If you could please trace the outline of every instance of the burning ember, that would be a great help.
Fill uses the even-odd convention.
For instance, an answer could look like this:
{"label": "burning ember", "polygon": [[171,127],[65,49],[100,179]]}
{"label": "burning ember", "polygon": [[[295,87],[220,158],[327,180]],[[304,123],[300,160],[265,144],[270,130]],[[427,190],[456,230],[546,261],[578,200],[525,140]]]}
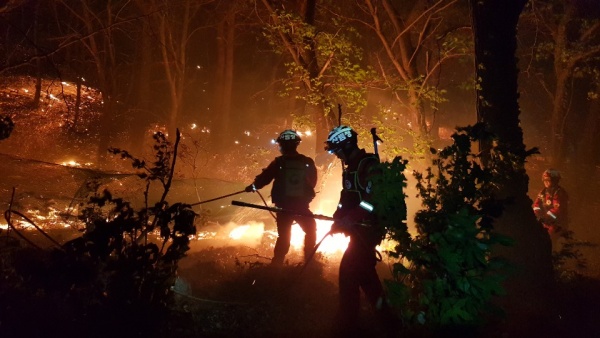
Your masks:
{"label": "burning ember", "polygon": [[[43,228],[68,228],[73,226],[61,216],[69,212],[68,207],[63,211],[50,206],[46,212],[42,212],[39,210],[27,210],[24,214],[37,225],[39,225]],[[33,225],[18,215],[14,214],[11,218],[13,219],[13,225],[17,226],[20,229],[26,229],[30,230],[35,229]],[[0,229],[7,230],[9,225],[5,222],[0,224]]]}

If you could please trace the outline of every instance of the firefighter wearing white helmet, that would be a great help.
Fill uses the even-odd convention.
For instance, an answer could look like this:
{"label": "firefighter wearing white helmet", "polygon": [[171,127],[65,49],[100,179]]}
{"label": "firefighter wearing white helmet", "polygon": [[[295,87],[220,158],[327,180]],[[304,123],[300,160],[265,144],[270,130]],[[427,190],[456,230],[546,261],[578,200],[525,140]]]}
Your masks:
{"label": "firefighter wearing white helmet", "polygon": [[566,230],[568,223],[568,195],[564,188],[559,185],[561,175],[559,171],[554,169],[546,169],[542,175],[542,179],[544,187],[537,196],[532,207],[537,218],[547,230],[552,240],[553,250],[558,251],[557,245],[562,231]]}
{"label": "firefighter wearing white helmet", "polygon": [[302,140],[296,131],[290,129],[282,131],[275,141],[278,143],[281,156],[276,157],[260,174],[256,176],[252,184],[248,185],[245,190],[249,192],[259,190],[273,181],[271,193],[272,202],[278,207],[287,210],[297,212],[297,214],[279,212],[276,219],[278,235],[274,250],[274,256],[272,260],[272,265],[278,266],[282,265],[290,247],[292,225],[295,220],[305,233],[304,250],[305,259],[309,257],[316,243],[316,223],[314,218],[299,216],[298,215],[311,215],[312,213],[309,209],[309,204],[315,196],[315,188],[317,181],[317,171],[313,160],[308,157],[297,152],[297,147]]}
{"label": "firefighter wearing white helmet", "polygon": [[393,331],[396,322],[386,299],[382,285],[376,270],[376,264],[378,260],[376,248],[383,238],[383,234],[376,225],[376,219],[372,202],[372,187],[371,178],[378,173],[371,169],[379,163],[379,159],[375,154],[369,153],[358,147],[357,133],[349,126],[341,125],[336,127],[329,133],[325,148],[329,152],[336,155],[343,163],[342,189],[338,206],[333,216],[335,220],[332,226],[332,233],[340,232],[350,237],[350,241],[341,261],[339,271],[339,306],[336,321],[336,332],[341,336],[353,336],[357,331],[358,316],[360,308],[360,290],[362,289],[377,315],[382,321],[387,331]]}
{"label": "firefighter wearing white helmet", "polygon": [[288,144],[292,145],[294,144],[297,146],[301,141],[301,139],[297,132],[293,130],[289,129],[282,132],[281,132],[276,140],[277,143],[281,145],[284,144]]}
{"label": "firefighter wearing white helmet", "polygon": [[357,134],[350,126],[341,125],[331,130],[328,136],[325,149],[329,152],[337,155],[337,152],[350,153],[354,148],[358,148],[357,143]]}

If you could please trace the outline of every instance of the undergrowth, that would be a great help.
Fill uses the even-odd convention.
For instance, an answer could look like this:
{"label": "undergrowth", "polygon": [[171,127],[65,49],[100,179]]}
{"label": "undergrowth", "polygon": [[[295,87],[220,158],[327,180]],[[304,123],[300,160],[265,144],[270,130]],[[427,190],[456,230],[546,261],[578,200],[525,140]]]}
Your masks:
{"label": "undergrowth", "polygon": [[503,161],[499,152],[486,166],[482,166],[480,156],[471,151],[472,144],[490,136],[484,132],[482,124],[471,127],[461,128],[452,136],[454,142],[439,152],[432,149],[433,168],[428,168],[426,173],[414,172],[423,208],[416,213],[415,220],[417,233],[414,237],[409,234],[406,224],[406,206],[404,202],[403,189],[406,185],[404,173],[407,161],[397,157],[390,163],[382,163],[384,174],[374,181],[375,210],[380,209],[380,225],[386,228],[389,238],[399,243],[388,253],[399,261],[393,265],[393,279],[387,280],[386,284],[390,300],[409,329],[429,331],[447,330],[452,327],[475,328],[483,324],[482,320],[492,307],[492,297],[503,294],[502,282],[505,277],[500,271],[505,263],[491,254],[495,244],[509,245],[511,240],[494,233],[492,221],[502,213],[502,202],[496,198],[496,182],[507,174],[496,161]]}
{"label": "undergrowth", "polygon": [[[197,223],[202,223],[204,218],[197,215],[190,206],[182,203],[169,203],[166,198],[169,190],[174,170],[179,134],[174,145],[169,142],[163,134],[154,134],[154,161],[148,163],[131,155],[127,151],[111,148],[110,152],[130,161],[146,184],[145,197],[145,207],[135,209],[130,202],[114,196],[107,190],[101,190],[98,183],[85,203],[80,205],[78,218],[86,225],[82,235],[56,248],[22,247],[17,243],[2,250],[9,250],[7,255],[3,255],[2,264],[4,280],[0,287],[0,297],[4,304],[1,315],[0,334],[8,332],[24,336],[36,336],[43,333],[50,334],[56,329],[61,335],[80,334],[88,337],[109,335],[116,332],[136,334],[155,332],[165,326],[168,309],[173,300],[171,289],[176,280],[178,264],[189,249],[190,236],[195,235]],[[161,183],[163,193],[159,201],[149,206],[148,193],[151,183]],[[36,315],[36,321],[45,321],[45,325],[27,326],[28,311]],[[21,304],[36,304],[30,308],[22,308]],[[65,327],[53,328],[61,322]]]}

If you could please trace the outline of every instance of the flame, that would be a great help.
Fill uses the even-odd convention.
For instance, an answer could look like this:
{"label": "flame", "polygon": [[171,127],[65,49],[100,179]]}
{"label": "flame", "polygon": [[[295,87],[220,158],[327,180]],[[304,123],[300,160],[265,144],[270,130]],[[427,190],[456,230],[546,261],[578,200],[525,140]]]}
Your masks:
{"label": "flame", "polygon": [[[349,242],[349,238],[342,234],[336,234],[330,235],[324,238],[331,229],[332,222],[324,220],[317,220],[317,241],[323,240],[317,251],[323,254],[330,255],[338,253],[343,253],[346,249]],[[304,233],[299,225],[293,224],[292,230],[291,247],[299,251],[303,250],[304,242]]]}
{"label": "flame", "polygon": [[[263,223],[249,222],[251,223],[235,226],[228,232],[228,238],[240,244],[254,243],[257,244],[265,237],[269,237],[273,239],[273,246],[277,232],[265,230]],[[317,240],[323,240],[317,251],[323,254],[330,255],[344,252],[348,246],[349,238],[341,234],[336,234],[325,237],[331,229],[332,221],[317,220]],[[290,249],[302,253],[304,246],[304,240],[305,234],[299,225],[294,223],[292,227]],[[206,238],[205,236],[198,234],[198,239]]]}
{"label": "flame", "polygon": [[241,225],[243,226],[239,226],[234,229],[229,233],[229,237],[232,239],[237,240],[241,239],[247,233],[245,232],[249,232],[250,226],[251,225]]}
{"label": "flame", "polygon": [[[317,241],[323,240],[316,252],[329,256],[343,253],[347,249],[350,239],[346,236],[342,234],[334,234],[328,235],[331,228],[332,222],[323,220],[317,220]],[[268,231],[264,229],[264,224],[252,222],[251,223],[242,225],[232,225],[233,229],[229,231],[228,238],[239,244],[258,243],[266,236],[273,239],[273,247],[277,233],[273,231]],[[305,234],[299,225],[294,223],[292,227],[292,232],[290,244],[290,249],[302,253],[304,246],[304,240]],[[394,250],[397,242],[389,240],[385,240],[375,248],[381,252],[390,251]],[[196,239],[203,239],[214,238],[214,232],[212,237],[199,233]]]}

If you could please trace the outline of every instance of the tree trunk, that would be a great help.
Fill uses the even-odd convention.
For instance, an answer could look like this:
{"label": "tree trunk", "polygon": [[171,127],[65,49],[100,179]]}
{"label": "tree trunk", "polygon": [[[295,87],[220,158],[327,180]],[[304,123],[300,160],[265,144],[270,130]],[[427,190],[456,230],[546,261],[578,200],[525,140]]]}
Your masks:
{"label": "tree trunk", "polygon": [[136,154],[143,154],[144,150],[143,145],[150,140],[146,140],[146,132],[150,123],[149,116],[155,112],[152,107],[151,84],[151,76],[153,59],[152,58],[152,30],[149,22],[145,21],[141,27],[139,44],[136,53],[138,62],[137,63],[138,67],[137,72],[134,72],[135,77],[131,79],[132,83],[137,83],[134,104],[134,110],[136,114],[135,122],[131,126],[131,141],[129,149]]}
{"label": "tree trunk", "polygon": [[[528,177],[524,168],[525,152],[522,129],[519,124],[519,114],[517,78],[518,74],[516,53],[516,24],[527,0],[510,1],[500,0],[470,0],[472,14],[475,45],[476,77],[480,81],[477,92],[477,106],[478,120],[486,123],[493,133],[497,136],[499,144],[518,156],[519,163],[513,163],[514,170],[505,182],[501,183],[500,190],[504,197],[512,201],[505,209],[503,215],[496,221],[496,231],[514,238],[515,246],[497,248],[496,254],[508,259],[515,268],[505,283],[507,295],[499,299],[498,303],[504,307],[507,313],[509,324],[507,329],[515,336],[539,336],[543,329],[548,328],[548,316],[552,315],[550,296],[553,290],[553,269],[551,259],[551,245],[547,233],[536,220],[531,208],[532,202],[528,195]],[[491,149],[492,144],[482,144],[483,151]]]}
{"label": "tree trunk", "polygon": [[[321,103],[316,104],[309,104],[308,110],[313,117],[316,135],[315,140],[316,144],[315,149],[319,152],[318,147],[326,142],[329,131],[334,127],[334,120],[330,114],[326,114],[325,106]],[[316,42],[312,38],[308,44],[310,47],[305,54],[309,77],[307,85],[308,90],[317,92],[324,98],[325,89],[323,82],[316,87],[314,81],[319,78],[320,68],[317,57]],[[301,13],[303,13],[304,21],[311,26],[315,26],[316,4],[316,0],[303,0],[301,3]]]}
{"label": "tree trunk", "polygon": [[74,108],[73,119],[71,127],[71,130],[76,131],[78,126],[81,102],[81,94],[82,80],[81,76],[77,76],[76,79],[76,98]]}
{"label": "tree trunk", "polygon": [[[574,191],[588,191],[591,187],[592,182],[600,182],[597,176],[597,168],[600,164],[600,102],[597,100],[592,100],[590,104],[585,117],[578,132],[579,139],[577,145],[576,159],[571,163],[569,184],[575,187]],[[587,205],[587,197],[582,194],[574,194],[570,197],[571,201],[571,205]],[[598,87],[594,90],[598,91]]]}
{"label": "tree trunk", "polygon": [[234,4],[230,4],[223,17],[218,24],[217,29],[217,56],[216,79],[215,110],[217,113],[219,132],[212,135],[219,135],[220,140],[227,139],[231,134],[231,104],[233,89],[235,38],[235,29],[236,11]]}
{"label": "tree trunk", "polygon": [[556,85],[554,93],[553,108],[551,118],[551,143],[550,163],[552,167],[561,168],[564,160],[565,125],[565,119],[567,106],[565,103],[567,95],[567,84],[571,70],[558,70],[556,74]]}
{"label": "tree trunk", "polygon": [[[40,103],[42,83],[42,73],[41,58],[37,57],[35,62],[36,72],[36,81],[34,97],[32,103],[33,108],[38,108]],[[33,27],[34,33],[34,44],[36,47],[39,46],[38,36],[39,34],[39,21],[38,23],[39,8],[40,7],[39,3],[35,6],[34,21]]]}

